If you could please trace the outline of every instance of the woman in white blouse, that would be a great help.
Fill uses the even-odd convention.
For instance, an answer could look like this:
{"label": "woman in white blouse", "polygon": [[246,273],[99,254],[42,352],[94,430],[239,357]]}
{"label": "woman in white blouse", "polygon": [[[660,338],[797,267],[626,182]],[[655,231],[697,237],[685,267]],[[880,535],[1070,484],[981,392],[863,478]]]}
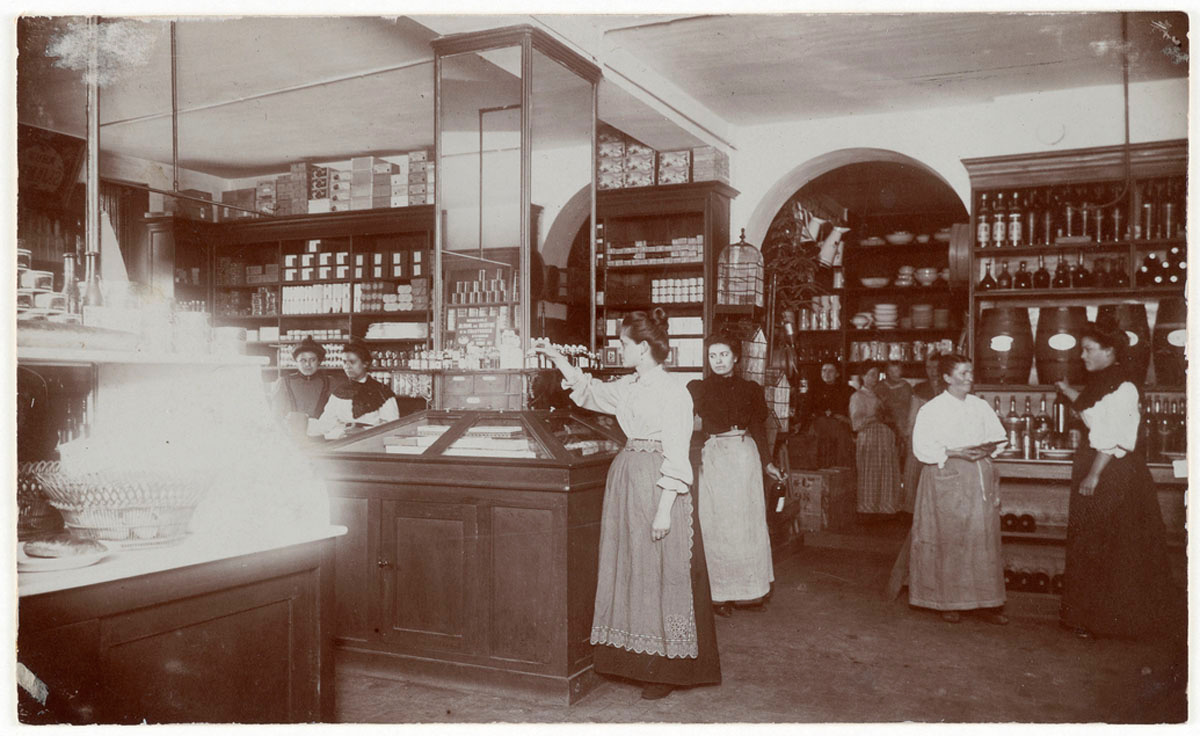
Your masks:
{"label": "woman in white blouse", "polygon": [[913,432],[913,453],[924,464],[917,489],[908,560],[909,598],[911,605],[942,611],[942,619],[953,624],[961,621],[961,611],[976,610],[990,623],[1005,624],[1008,620],[1001,610],[1006,600],[1001,549],[998,479],[990,458],[1005,442],[1005,430],[987,402],[970,393],[973,386],[973,367],[966,357],[954,354],[939,358],[939,371],[947,388],[919,409]]}
{"label": "woman in white blouse", "polygon": [[1097,635],[1131,637],[1153,632],[1162,623],[1170,598],[1164,527],[1152,479],[1142,452],[1136,446],[1140,416],[1138,388],[1128,377],[1119,357],[1127,345],[1123,331],[1107,325],[1091,325],[1081,339],[1082,360],[1089,375],[1081,392],[1062,381],[1057,384],[1079,413],[1088,430],[1088,440],[1074,455],[1060,621],[1082,639]]}
{"label": "woman in white blouse", "polygon": [[655,699],[668,695],[675,687],[720,683],[720,670],[710,592],[700,527],[690,489],[693,475],[688,451],[693,427],[693,403],[685,384],[666,372],[662,365],[669,352],[665,312],[657,308],[652,315],[637,311],[623,319],[620,335],[624,365],[636,371],[610,383],[595,379],[572,366],[561,354],[546,346],[536,348],[555,362],[575,403],[587,409],[615,415],[628,440],[624,449],[614,458],[607,477],[600,529],[597,590],[590,642],[595,645],[593,661],[597,672],[643,682],[642,698]]}

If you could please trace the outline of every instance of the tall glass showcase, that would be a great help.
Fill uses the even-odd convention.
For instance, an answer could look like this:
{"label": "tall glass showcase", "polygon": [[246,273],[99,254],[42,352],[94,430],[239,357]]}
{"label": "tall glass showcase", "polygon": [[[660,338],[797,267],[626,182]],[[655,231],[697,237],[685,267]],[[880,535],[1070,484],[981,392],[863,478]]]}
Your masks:
{"label": "tall glass showcase", "polygon": [[[435,87],[436,229],[433,343],[451,372],[490,373],[524,370],[531,339],[545,334],[542,296],[546,260],[546,234],[559,217],[571,217],[569,201],[584,191],[589,202],[588,225],[594,220],[594,133],[599,69],[578,54],[534,27],[520,26],[475,33],[451,35],[435,40]],[[455,392],[435,391],[437,408],[474,408],[454,403]],[[520,400],[491,408],[524,408],[524,390]]]}

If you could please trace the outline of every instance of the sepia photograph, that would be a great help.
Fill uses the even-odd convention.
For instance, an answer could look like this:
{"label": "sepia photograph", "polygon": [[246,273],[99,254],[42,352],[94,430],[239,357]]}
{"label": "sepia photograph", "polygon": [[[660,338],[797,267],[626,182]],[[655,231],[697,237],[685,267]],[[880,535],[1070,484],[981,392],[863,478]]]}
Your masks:
{"label": "sepia photograph", "polygon": [[5,376],[9,383],[11,659],[4,730],[46,734],[66,725],[321,724],[328,727],[599,728],[949,724],[1179,726],[1189,721],[1188,413],[1189,14],[1185,7],[881,4],[413,5],[221,3],[31,8],[9,14],[8,249],[15,295]]}

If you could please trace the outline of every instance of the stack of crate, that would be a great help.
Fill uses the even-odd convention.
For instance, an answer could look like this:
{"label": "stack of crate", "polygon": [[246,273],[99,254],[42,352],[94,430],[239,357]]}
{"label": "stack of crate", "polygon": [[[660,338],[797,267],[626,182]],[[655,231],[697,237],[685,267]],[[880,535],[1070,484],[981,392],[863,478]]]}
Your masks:
{"label": "stack of crate", "polygon": [[[351,210],[352,188],[352,171],[329,169],[328,186],[329,198],[328,211],[347,211]],[[310,201],[310,212],[314,210]]]}
{"label": "stack of crate", "polygon": [[408,152],[408,205],[433,204],[435,195],[436,181],[435,164],[430,158],[429,152],[425,150]]}
{"label": "stack of crate", "polygon": [[692,181],[719,181],[728,184],[730,180],[729,163],[728,155],[722,151],[711,146],[692,148]]}
{"label": "stack of crate", "polygon": [[616,129],[604,127],[598,132],[597,145],[597,168],[598,176],[597,185],[599,189],[618,189],[624,187],[625,145],[625,137]]}
{"label": "stack of crate", "polygon": [[274,179],[263,179],[256,182],[255,193],[255,209],[259,212],[272,215],[276,213],[276,183]]}
{"label": "stack of crate", "polygon": [[658,155],[657,178],[657,184],[662,185],[688,183],[691,179],[691,150],[686,150],[663,152]]}

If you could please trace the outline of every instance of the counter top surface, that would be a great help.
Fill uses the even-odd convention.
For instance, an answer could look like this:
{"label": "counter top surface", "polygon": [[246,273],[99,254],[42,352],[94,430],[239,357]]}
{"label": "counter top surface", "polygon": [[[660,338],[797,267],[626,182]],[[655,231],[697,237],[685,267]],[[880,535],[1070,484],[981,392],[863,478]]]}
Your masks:
{"label": "counter top surface", "polygon": [[174,546],[127,549],[118,548],[95,564],[77,569],[41,572],[18,572],[18,597],[32,596],[118,580],[317,541],[347,534],[347,527],[330,524],[322,528],[252,539],[241,538],[233,539],[218,535],[199,536],[193,535]]}
{"label": "counter top surface", "polygon": [[[1012,458],[998,458],[994,461],[1002,478],[1017,478],[1063,480],[1071,480],[1072,460],[1047,460]],[[1186,471],[1186,460],[1181,460],[1171,464],[1151,463],[1148,466],[1155,483],[1186,486],[1188,482]]]}

